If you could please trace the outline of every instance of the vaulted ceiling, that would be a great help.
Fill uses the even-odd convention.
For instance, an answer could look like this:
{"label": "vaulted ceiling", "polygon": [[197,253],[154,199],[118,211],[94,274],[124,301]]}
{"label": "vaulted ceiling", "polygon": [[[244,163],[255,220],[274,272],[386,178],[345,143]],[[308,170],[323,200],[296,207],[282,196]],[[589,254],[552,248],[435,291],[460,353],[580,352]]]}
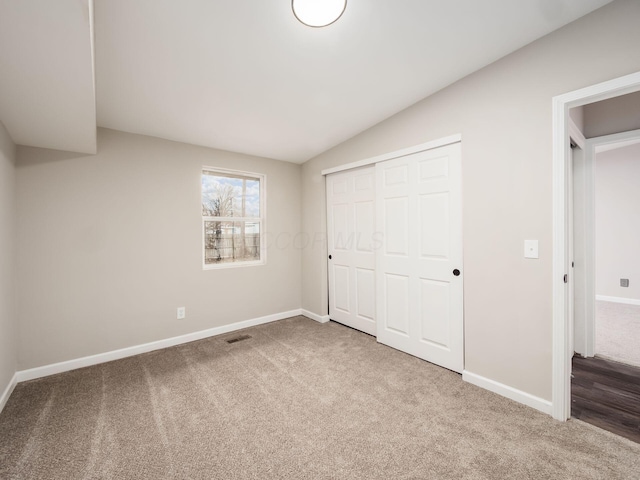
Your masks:
{"label": "vaulted ceiling", "polygon": [[16,143],[86,153],[96,152],[96,125],[200,145],[300,163],[332,147],[440,89],[611,1],[607,0],[348,0],[347,10],[337,23],[321,29],[308,28],[295,20],[288,0],[0,0],[0,119]]}

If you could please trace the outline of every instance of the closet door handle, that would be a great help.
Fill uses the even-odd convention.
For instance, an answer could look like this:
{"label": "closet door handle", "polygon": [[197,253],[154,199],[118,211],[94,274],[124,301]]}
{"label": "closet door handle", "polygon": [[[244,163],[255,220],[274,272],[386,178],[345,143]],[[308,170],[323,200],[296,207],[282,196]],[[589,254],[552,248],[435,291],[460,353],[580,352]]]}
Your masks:
{"label": "closet door handle", "polygon": [[332,259],[332,255],[330,255],[327,257],[331,260]]}
{"label": "closet door handle", "polygon": [[459,276],[460,274],[460,270],[458,269],[454,269],[453,271],[453,275],[455,276]]}

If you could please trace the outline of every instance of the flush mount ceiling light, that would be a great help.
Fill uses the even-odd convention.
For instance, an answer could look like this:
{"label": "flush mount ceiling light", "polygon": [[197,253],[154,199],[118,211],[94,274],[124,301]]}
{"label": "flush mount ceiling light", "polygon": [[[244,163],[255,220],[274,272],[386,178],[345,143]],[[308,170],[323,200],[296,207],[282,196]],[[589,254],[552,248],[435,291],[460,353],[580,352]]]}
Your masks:
{"label": "flush mount ceiling light", "polygon": [[294,14],[299,21],[304,24],[311,27],[323,27],[331,24],[338,20],[345,11],[347,0],[292,0],[292,9]]}

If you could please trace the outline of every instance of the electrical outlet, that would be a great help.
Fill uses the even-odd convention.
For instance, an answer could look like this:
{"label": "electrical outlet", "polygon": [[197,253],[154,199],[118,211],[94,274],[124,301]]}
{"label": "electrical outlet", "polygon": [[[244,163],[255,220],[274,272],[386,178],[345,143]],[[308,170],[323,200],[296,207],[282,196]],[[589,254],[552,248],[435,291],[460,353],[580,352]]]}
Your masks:
{"label": "electrical outlet", "polygon": [[177,310],[177,319],[185,319],[186,315],[186,308],[184,307],[178,307]]}
{"label": "electrical outlet", "polygon": [[629,287],[629,279],[620,279],[620,286],[623,287]]}

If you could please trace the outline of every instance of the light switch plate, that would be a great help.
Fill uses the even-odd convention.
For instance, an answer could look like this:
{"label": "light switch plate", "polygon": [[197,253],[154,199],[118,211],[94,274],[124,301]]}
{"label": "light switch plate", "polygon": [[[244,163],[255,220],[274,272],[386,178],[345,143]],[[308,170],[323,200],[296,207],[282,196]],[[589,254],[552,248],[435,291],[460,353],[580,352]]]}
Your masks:
{"label": "light switch plate", "polygon": [[538,259],[539,255],[538,240],[524,240],[524,257],[532,259]]}

